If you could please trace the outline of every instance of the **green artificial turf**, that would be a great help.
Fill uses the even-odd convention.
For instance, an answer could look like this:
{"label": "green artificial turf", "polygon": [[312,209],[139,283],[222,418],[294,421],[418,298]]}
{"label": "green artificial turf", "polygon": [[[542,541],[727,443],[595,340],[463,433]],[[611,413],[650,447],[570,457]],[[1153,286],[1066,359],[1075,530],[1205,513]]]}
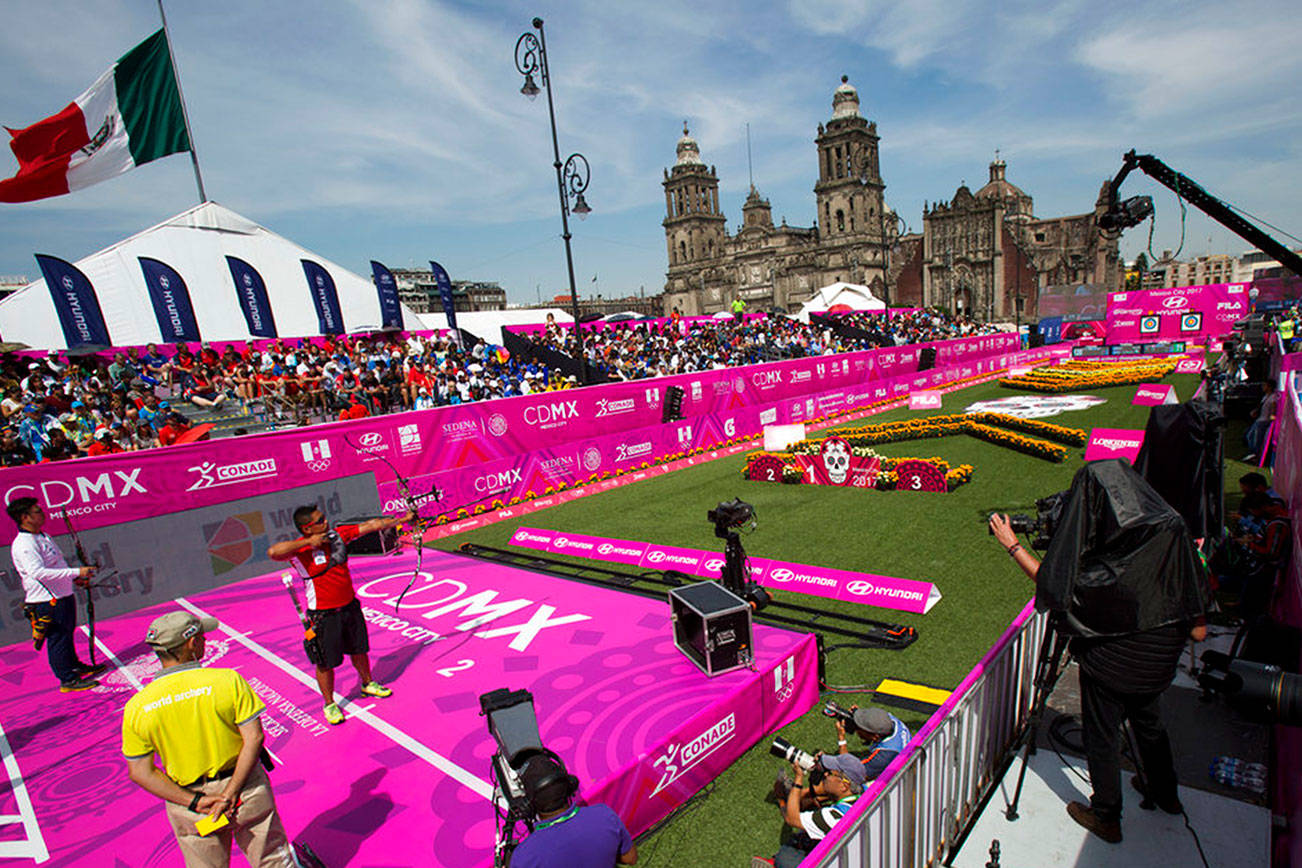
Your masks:
{"label": "green artificial turf", "polygon": [[[1071,448],[1064,463],[1048,462],[965,436],[875,445],[884,456],[943,457],[953,465],[968,463],[975,468],[971,482],[950,493],[885,492],[743,481],[744,453],[661,476],[444,539],[439,547],[450,549],[467,542],[506,548],[515,529],[523,525],[618,538],[723,551],[705,512],[721,501],[738,497],[756,506],[759,526],[742,540],[749,555],[935,582],[943,597],[927,615],[916,615],[776,591],[775,597],[916,627],[920,637],[905,651],[841,647],[827,654],[828,685],[872,687],[887,676],[945,688],[955,687],[1031,597],[1032,584],[988,534],[984,518],[990,511],[1035,513],[1034,500],[1065,488],[1082,462],[1084,448]],[[638,841],[641,866],[749,866],[751,855],[771,856],[779,845],[783,828],[775,805],[763,801],[783,763],[769,755],[767,736],[674,818]],[[1045,421],[1072,427],[1144,428],[1149,408],[1130,405],[1135,385],[1088,392],[1108,400],[1098,407],[1046,417]],[[809,750],[836,750],[834,725],[816,708],[782,730],[784,737]],[[943,413],[961,412],[970,402],[1026,394],[988,383],[945,395]],[[1198,382],[1193,375],[1168,377],[1182,400],[1188,398]],[[849,425],[937,414],[899,409]],[[1237,478],[1249,467],[1227,460],[1226,488],[1237,493]],[[1226,456],[1240,456],[1241,426],[1228,432]],[[887,707],[915,730],[926,720],[923,715]],[[844,704],[869,702],[867,693],[827,694]],[[851,641],[829,633],[828,647]]]}

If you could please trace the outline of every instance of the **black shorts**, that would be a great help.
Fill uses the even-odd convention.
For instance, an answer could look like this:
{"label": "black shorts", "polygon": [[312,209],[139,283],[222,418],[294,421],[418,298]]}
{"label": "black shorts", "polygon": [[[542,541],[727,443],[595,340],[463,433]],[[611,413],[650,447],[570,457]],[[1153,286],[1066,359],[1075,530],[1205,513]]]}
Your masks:
{"label": "black shorts", "polygon": [[342,607],[320,610],[307,610],[317,637],[304,643],[310,660],[321,669],[333,669],[342,664],[344,655],[364,654],[370,652],[367,627],[358,599],[354,600]]}

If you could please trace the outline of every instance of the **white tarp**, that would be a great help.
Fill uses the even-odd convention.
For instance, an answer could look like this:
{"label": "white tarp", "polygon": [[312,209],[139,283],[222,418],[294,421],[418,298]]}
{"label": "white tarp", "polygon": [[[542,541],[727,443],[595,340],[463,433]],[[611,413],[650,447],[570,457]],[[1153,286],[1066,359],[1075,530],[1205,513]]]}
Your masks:
{"label": "white tarp", "polygon": [[874,296],[868,286],[843,282],[837,282],[821,288],[808,301],[804,302],[795,317],[806,324],[810,321],[810,314],[825,312],[838,305],[843,305],[853,311],[873,311],[886,309],[886,304]]}
{"label": "white tarp", "polygon": [[[94,287],[114,346],[140,345],[160,341],[160,332],[138,258],[144,256],[160,260],[176,269],[186,283],[203,340],[237,340],[250,338],[225,256],[231,255],[250,263],[263,277],[278,333],[285,338],[318,335],[319,323],[300,259],[310,259],[323,267],[335,282],[345,329],[350,333],[380,328],[381,314],[376,288],[369,277],[362,277],[307,250],[216,203],[210,201],[75,262]],[[41,349],[61,349],[66,344],[47,285],[42,278],[0,301],[0,337]],[[429,326],[403,305],[404,323],[409,330],[422,330]]]}

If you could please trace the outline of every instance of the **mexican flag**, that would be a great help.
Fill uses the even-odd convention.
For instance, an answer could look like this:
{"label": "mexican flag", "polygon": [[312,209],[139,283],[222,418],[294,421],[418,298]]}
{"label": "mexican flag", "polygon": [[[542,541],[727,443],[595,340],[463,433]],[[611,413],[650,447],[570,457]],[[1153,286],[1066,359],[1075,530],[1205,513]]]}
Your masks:
{"label": "mexican flag", "polygon": [[179,93],[164,33],[161,29],[118,60],[90,88],[60,112],[21,130],[10,129],[10,146],[20,165],[16,176],[0,181],[0,202],[22,202],[57,196],[101,182],[159,157],[190,150]]}

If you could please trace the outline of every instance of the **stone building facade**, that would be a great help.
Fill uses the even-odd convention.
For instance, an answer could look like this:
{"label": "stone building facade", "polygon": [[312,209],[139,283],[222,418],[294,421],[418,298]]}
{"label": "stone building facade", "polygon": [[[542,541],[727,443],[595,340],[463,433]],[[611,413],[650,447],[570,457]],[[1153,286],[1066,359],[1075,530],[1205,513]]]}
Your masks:
{"label": "stone building facade", "polygon": [[736,234],[730,234],[719,201],[716,168],[704,164],[686,126],[677,146],[677,163],[663,174],[667,216],[664,220],[669,265],[664,296],[664,310],[677,308],[685,314],[706,314],[728,309],[735,298],[742,298],[751,309],[794,308],[826,284],[843,281],[881,286],[884,259],[897,221],[888,208],[883,215],[885,186],[879,173],[877,125],[861,117],[857,92],[844,77],[834,94],[831,120],[819,126],[816,141],[820,174],[814,188],[819,222],[815,227],[774,226],[770,204],[753,186],[742,208],[742,223]]}
{"label": "stone building facade", "polygon": [[892,306],[939,306],[993,320],[1035,317],[1038,288],[1071,283],[1120,284],[1117,238],[1103,238],[1096,223],[1105,208],[1103,191],[1092,212],[1065,217],[1036,218],[1031,197],[1006,179],[1006,164],[997,158],[990,165],[990,181],[974,194],[962,184],[951,201],[924,207],[923,233],[899,235],[897,215],[885,204],[876,124],[862,117],[857,91],[844,79],[833,95],[833,113],[815,137],[819,174],[815,187],[817,218],[814,227],[774,226],[770,203],[752,186],[742,209],[742,225],[731,235],[719,202],[717,173],[702,161],[698,146],[685,125],[673,168],[664,172],[668,266],[664,297],[665,312],[676,307],[685,314],[707,314],[727,309],[739,297],[752,309],[775,307],[792,311],[823,286],[840,281],[865,284]]}
{"label": "stone building facade", "polygon": [[[415,313],[439,312],[443,310],[436,281],[431,270],[413,268],[405,269],[393,268],[392,272],[401,302]],[[452,280],[454,311],[461,312],[504,310],[506,306],[506,292],[497,282]]]}

